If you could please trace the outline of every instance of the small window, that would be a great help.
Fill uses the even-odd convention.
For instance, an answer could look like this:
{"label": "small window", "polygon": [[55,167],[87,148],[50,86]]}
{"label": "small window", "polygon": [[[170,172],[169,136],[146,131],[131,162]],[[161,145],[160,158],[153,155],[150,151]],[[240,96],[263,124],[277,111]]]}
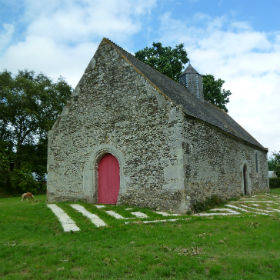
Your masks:
{"label": "small window", "polygon": [[256,152],[255,156],[256,170],[257,174],[258,172],[258,155]]}

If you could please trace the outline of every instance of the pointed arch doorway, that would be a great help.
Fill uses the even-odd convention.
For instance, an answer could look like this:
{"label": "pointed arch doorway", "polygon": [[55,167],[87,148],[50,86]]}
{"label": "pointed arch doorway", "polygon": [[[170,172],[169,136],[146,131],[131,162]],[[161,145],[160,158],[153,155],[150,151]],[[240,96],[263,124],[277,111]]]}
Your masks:
{"label": "pointed arch doorway", "polygon": [[103,156],[98,163],[98,197],[97,202],[101,204],[116,204],[117,202],[120,186],[120,174],[119,163],[116,157],[115,157],[111,154],[108,153]]}

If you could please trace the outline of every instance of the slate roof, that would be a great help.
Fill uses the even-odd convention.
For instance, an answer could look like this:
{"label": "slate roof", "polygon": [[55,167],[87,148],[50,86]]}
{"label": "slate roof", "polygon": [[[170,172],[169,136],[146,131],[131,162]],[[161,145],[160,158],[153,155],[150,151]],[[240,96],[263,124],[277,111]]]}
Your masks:
{"label": "slate roof", "polygon": [[259,149],[267,151],[267,149],[265,148],[244,129],[225,112],[209,102],[199,99],[189,92],[186,87],[185,87],[139,60],[134,56],[123,49],[108,39],[104,38],[105,42],[109,43],[131,64],[148,80],[164,94],[176,104],[182,106],[185,113],[190,116],[199,119],[220,129],[230,135],[238,138],[246,143],[259,148]]}
{"label": "slate roof", "polygon": [[182,74],[182,75],[185,74],[199,74],[192,66],[190,63],[188,66]]}

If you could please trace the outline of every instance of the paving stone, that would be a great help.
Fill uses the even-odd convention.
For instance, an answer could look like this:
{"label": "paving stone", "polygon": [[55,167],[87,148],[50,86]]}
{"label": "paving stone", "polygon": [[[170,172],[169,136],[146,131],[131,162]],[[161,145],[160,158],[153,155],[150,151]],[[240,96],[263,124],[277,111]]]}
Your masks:
{"label": "paving stone", "polygon": [[47,206],[55,215],[58,219],[62,226],[64,231],[67,232],[76,231],[80,231],[80,229],[75,223],[61,208],[54,204],[47,204]]}
{"label": "paving stone", "polygon": [[71,204],[71,207],[83,214],[85,217],[89,218],[92,223],[97,227],[107,226],[106,225],[106,223],[96,215],[92,213],[85,209],[82,205],[76,204]]}
{"label": "paving stone", "polygon": [[148,218],[148,216],[144,213],[136,211],[137,212],[131,212],[131,214],[139,218]]}
{"label": "paving stone", "polygon": [[107,214],[117,219],[132,219],[130,218],[126,218],[122,216],[114,211],[110,210],[105,211]]}
{"label": "paving stone", "polygon": [[95,205],[95,207],[99,209],[107,207],[104,205]]}
{"label": "paving stone", "polygon": [[154,212],[163,216],[167,216],[165,217],[170,216],[179,216],[179,214],[173,214],[162,211],[156,211]]}

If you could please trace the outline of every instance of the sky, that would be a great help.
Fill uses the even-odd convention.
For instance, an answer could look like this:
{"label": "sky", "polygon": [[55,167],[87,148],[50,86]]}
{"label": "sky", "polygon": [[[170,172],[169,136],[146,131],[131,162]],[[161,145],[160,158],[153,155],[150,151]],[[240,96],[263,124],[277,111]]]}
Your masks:
{"label": "sky", "polygon": [[183,43],[193,66],[202,74],[211,74],[225,81],[224,88],[231,90],[230,103],[228,104],[229,114],[264,146],[268,148],[270,153],[280,151],[280,0],[136,0],[0,0],[0,71],[7,69],[13,73],[25,69],[41,72],[55,80],[61,76],[74,87],[77,83],[103,37],[107,37],[128,51],[133,53],[155,42],[161,42],[168,47]]}

